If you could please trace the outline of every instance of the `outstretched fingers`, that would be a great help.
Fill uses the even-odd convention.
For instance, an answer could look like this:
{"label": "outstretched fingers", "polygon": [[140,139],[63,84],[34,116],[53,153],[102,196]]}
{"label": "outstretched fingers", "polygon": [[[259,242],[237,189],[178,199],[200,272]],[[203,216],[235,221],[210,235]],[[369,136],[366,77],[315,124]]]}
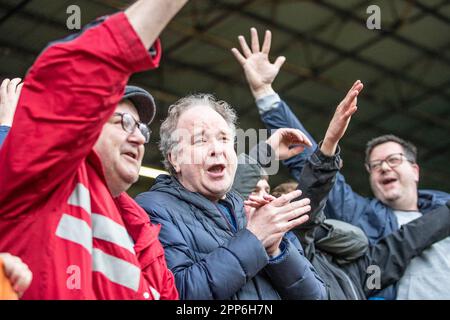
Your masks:
{"label": "outstretched fingers", "polygon": [[0,86],[0,100],[6,99],[7,95],[7,89],[10,82],[10,79],[7,78],[3,80]]}
{"label": "outstretched fingers", "polygon": [[[349,91],[344,99],[341,103],[341,105],[345,110],[346,114],[348,110],[352,109],[356,106],[357,102],[357,97],[362,90],[364,86],[358,79]],[[353,110],[353,114],[355,111],[357,110]]]}
{"label": "outstretched fingers", "polygon": [[246,63],[246,58],[240,53],[238,49],[234,48],[231,49],[231,50],[233,54],[240,64],[243,65]]}
{"label": "outstretched fingers", "polygon": [[258,35],[256,28],[252,27],[251,30],[251,44],[253,53],[257,53],[260,52],[260,46],[259,42]]}
{"label": "outstretched fingers", "polygon": [[262,53],[266,54],[268,55],[270,51],[271,45],[271,41],[272,37],[271,32],[272,31],[266,30],[263,44],[262,49]]}
{"label": "outstretched fingers", "polygon": [[251,56],[252,54],[252,53],[244,37],[245,36],[240,35],[239,37],[238,35],[238,40],[240,44],[242,51],[244,57],[247,58]]}

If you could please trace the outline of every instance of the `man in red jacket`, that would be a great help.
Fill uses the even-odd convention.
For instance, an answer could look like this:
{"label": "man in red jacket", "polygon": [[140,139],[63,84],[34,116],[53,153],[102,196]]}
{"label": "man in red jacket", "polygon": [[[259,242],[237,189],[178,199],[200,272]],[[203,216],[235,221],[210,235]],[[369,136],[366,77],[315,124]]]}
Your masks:
{"label": "man in red jacket", "polygon": [[[161,56],[161,48],[157,37],[165,26],[187,0],[140,0],[125,11],[96,22],[77,36],[52,44],[44,50],[26,76],[12,127],[0,151],[0,250],[19,256],[32,270],[34,278],[23,298],[32,299],[178,299],[172,272],[167,269],[163,250],[158,240],[158,227],[152,226],[146,213],[124,192],[136,181],[149,133],[141,121],[148,121],[152,116],[152,110],[144,111],[143,106],[152,104],[149,95],[136,88],[128,88],[124,96],[125,86],[132,73],[157,67]],[[154,50],[148,51],[153,43]]]}

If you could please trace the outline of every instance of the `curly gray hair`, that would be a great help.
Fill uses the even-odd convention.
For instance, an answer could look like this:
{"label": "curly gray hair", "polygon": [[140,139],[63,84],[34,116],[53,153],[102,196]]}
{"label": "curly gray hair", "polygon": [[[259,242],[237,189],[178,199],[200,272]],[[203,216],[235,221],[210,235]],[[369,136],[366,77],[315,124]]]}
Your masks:
{"label": "curly gray hair", "polygon": [[170,154],[174,151],[179,141],[179,137],[175,134],[180,116],[186,111],[193,107],[200,105],[208,106],[221,115],[229,126],[234,137],[236,133],[236,123],[237,117],[235,112],[231,106],[226,102],[221,100],[217,100],[213,95],[200,93],[187,96],[180,99],[170,106],[168,110],[168,116],[163,122],[160,128],[160,139],[159,148],[163,156],[163,163],[167,171],[172,175],[176,175],[176,173],[168,158]]}

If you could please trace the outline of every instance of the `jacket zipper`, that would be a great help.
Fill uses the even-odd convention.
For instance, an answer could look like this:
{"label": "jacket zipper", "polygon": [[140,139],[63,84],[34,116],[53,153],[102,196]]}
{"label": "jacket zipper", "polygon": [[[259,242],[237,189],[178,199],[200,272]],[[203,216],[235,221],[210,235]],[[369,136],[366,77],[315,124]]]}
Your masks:
{"label": "jacket zipper", "polygon": [[[232,232],[230,233],[234,235],[236,233],[233,230],[233,228],[227,218],[224,214],[220,209],[217,204],[214,204],[221,215],[226,222],[230,231]],[[237,221],[233,210],[231,209],[230,208],[231,213],[235,219],[237,225]]]}
{"label": "jacket zipper", "polygon": [[345,273],[344,271],[343,274],[346,278],[349,283],[352,290],[352,292],[355,298],[355,300],[361,300],[358,297],[353,285],[352,281],[351,280]]}

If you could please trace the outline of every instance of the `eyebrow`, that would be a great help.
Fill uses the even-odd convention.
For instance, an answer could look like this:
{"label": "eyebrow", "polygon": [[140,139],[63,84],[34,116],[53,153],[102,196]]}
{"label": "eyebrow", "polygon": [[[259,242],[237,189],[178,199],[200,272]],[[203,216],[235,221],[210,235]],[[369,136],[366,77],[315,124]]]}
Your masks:
{"label": "eyebrow", "polygon": [[232,131],[231,130],[225,131],[227,130],[222,130],[218,133],[221,135],[230,135],[230,136],[232,135]]}
{"label": "eyebrow", "polygon": [[202,131],[198,131],[191,136],[193,137],[203,136],[205,134],[205,130],[203,129]]}
{"label": "eyebrow", "polygon": [[403,154],[405,153],[399,152],[395,152],[397,153],[393,153],[388,155],[384,158],[383,159],[379,159],[369,160],[369,162],[376,162],[380,161],[385,160],[390,157],[394,155],[401,155],[407,157]]}

